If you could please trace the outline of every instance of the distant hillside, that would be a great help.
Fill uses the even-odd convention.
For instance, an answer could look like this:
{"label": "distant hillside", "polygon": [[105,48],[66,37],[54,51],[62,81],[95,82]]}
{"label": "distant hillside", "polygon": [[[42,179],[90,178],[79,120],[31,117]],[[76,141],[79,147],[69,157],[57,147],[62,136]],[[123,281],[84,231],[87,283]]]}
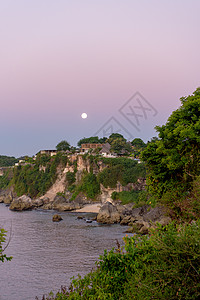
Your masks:
{"label": "distant hillside", "polygon": [[17,161],[18,163],[18,159],[14,157],[4,156],[0,155],[0,167],[4,167],[13,166]]}

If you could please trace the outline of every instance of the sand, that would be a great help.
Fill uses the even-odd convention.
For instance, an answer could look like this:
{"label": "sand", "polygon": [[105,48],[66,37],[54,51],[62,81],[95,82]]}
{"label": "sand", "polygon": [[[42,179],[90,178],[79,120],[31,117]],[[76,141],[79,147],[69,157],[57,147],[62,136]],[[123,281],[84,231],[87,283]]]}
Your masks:
{"label": "sand", "polygon": [[88,213],[89,212],[94,213],[98,213],[102,204],[100,203],[95,203],[93,204],[88,204],[83,207],[84,208],[78,209],[74,212]]}

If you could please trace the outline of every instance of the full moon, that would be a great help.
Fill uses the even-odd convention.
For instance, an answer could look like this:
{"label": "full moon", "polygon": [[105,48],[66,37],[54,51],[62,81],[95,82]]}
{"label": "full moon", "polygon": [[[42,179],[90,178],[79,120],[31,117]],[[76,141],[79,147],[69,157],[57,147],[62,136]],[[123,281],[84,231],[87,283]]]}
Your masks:
{"label": "full moon", "polygon": [[82,113],[81,116],[84,120],[85,119],[87,118],[87,114],[86,113]]}

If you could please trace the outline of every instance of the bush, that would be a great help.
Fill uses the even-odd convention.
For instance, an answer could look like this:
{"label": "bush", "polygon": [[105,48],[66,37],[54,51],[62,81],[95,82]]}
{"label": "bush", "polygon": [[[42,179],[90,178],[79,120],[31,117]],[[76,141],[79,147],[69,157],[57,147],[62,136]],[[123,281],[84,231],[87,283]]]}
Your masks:
{"label": "bush", "polygon": [[135,183],[139,177],[140,177],[144,178],[146,174],[145,167],[146,166],[142,163],[140,164],[136,161],[126,158],[122,157],[124,158],[103,158],[101,159],[108,167],[98,174],[98,181],[106,187],[110,187],[115,188],[118,181],[123,185],[125,186],[129,183]]}
{"label": "bush", "polygon": [[66,179],[70,187],[76,180],[76,177],[74,172],[67,172],[66,175]]}
{"label": "bush", "polygon": [[73,280],[69,290],[63,288],[62,292],[58,292],[55,298],[46,298],[59,300],[72,299],[108,299],[112,300],[145,299],[182,299],[186,300],[199,299],[200,295],[200,221],[180,227],[172,223],[168,226],[163,228],[159,226],[151,232],[150,237],[146,236],[141,236],[125,237],[125,250],[119,248],[115,251],[113,250],[109,252],[105,251],[98,261],[96,270],[91,272],[83,278],[79,277]]}
{"label": "bush", "polygon": [[13,258],[11,257],[7,257],[6,254],[3,253],[5,248],[6,248],[6,245],[4,249],[3,247],[3,243],[5,243],[6,239],[6,231],[2,228],[0,228],[0,261],[3,262],[6,260],[9,261]]}
{"label": "bush", "polygon": [[[23,166],[19,166],[14,168],[13,177],[12,181],[10,182],[14,184],[15,190],[18,196],[25,194],[29,195],[32,199],[42,195],[46,193],[46,191],[50,188],[57,178],[57,170],[58,166],[64,167],[66,161],[65,157],[62,153],[58,153],[58,154],[52,157],[48,155],[38,155],[36,159],[35,164],[31,164]],[[41,166],[46,168],[41,170]]]}
{"label": "bush", "polygon": [[123,205],[130,203],[137,203],[138,201],[139,193],[140,195],[141,191],[130,190],[132,191],[113,192],[111,196],[111,198],[114,200],[120,200]]}
{"label": "bush", "polygon": [[73,188],[72,190],[74,193],[71,198],[70,200],[72,201],[73,200],[77,197],[80,192],[81,192],[85,193],[88,198],[94,199],[100,192],[100,186],[95,175],[91,173],[85,173],[85,174],[82,179],[80,183]]}

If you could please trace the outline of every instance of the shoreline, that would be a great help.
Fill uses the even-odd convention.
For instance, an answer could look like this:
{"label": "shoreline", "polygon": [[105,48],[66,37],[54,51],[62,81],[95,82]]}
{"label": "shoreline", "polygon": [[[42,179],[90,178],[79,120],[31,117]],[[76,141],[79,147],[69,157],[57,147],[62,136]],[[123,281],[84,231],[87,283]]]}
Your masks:
{"label": "shoreline", "polygon": [[74,210],[73,212],[88,213],[96,213],[98,214],[102,204],[100,203],[96,203],[92,204],[86,204],[83,208]]}

